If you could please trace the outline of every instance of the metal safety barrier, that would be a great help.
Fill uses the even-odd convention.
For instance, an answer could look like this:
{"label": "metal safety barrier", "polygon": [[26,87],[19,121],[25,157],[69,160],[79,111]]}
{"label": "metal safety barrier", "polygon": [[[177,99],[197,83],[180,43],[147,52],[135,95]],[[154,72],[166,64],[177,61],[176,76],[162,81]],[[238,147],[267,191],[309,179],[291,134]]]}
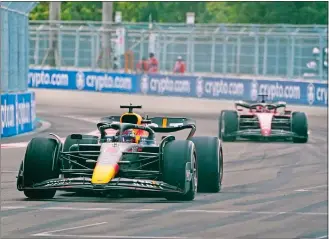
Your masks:
{"label": "metal safety barrier", "polygon": [[[30,65],[34,66],[77,67],[95,69],[102,68],[101,61],[105,55],[117,56],[119,68],[124,69],[124,52],[131,51],[134,55],[134,65],[150,52],[154,52],[159,64],[161,72],[172,72],[177,57],[181,55],[186,63],[188,73],[208,73],[228,75],[248,75],[269,77],[273,76],[288,79],[298,78],[317,79],[327,79],[327,53],[327,26],[268,25],[234,24],[198,24],[194,25],[178,24],[139,23],[107,24],[106,28],[99,22],[59,21],[55,22],[45,21],[30,21]],[[112,49],[104,49],[101,44],[105,34],[110,34]],[[56,34],[57,51],[53,54],[49,54],[50,39]],[[316,47],[317,53],[313,52]],[[111,69],[113,65],[107,67]]]}
{"label": "metal safety barrier", "polygon": [[0,2],[0,77],[1,109],[1,137],[7,137],[31,131],[35,128],[35,96],[33,92],[28,92],[28,75],[29,71],[28,52],[29,47],[28,18],[28,13],[36,6],[37,2]]}

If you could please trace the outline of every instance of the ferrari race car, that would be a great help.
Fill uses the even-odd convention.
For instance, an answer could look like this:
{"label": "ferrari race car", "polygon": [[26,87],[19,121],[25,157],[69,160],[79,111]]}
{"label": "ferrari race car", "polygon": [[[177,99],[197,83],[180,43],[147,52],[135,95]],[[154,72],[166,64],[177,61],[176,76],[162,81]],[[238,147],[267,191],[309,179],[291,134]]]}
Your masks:
{"label": "ferrari race car", "polygon": [[291,140],[295,143],[306,143],[308,140],[308,120],[306,114],[302,112],[293,112],[286,109],[286,102],[266,102],[265,98],[268,95],[259,95],[263,99],[259,102],[253,102],[241,101],[235,102],[235,106],[236,110],[223,110],[220,115],[219,122],[219,138],[225,141],[235,141],[240,138],[255,140],[276,140],[280,139]]}
{"label": "ferrari race car", "polygon": [[[27,147],[25,157],[22,161],[17,179],[17,189],[24,192],[26,197],[34,199],[46,199],[53,198],[58,190],[68,191],[87,190],[103,194],[111,194],[111,192],[152,192],[169,200],[190,201],[194,199],[197,192],[220,192],[223,175],[223,153],[220,141],[217,137],[193,137],[196,130],[196,126],[193,120],[185,118],[178,118],[156,117],[146,119],[133,112],[133,108],[142,108],[130,105],[120,108],[129,108],[129,112],[125,113],[121,116],[109,116],[97,124],[99,136],[94,136],[78,134],[70,134],[62,144],[59,137],[53,134],[48,138],[32,138]],[[179,131],[190,128],[190,132],[186,140],[178,140],[172,135],[163,136],[158,145],[155,137],[157,133],[170,133]]]}

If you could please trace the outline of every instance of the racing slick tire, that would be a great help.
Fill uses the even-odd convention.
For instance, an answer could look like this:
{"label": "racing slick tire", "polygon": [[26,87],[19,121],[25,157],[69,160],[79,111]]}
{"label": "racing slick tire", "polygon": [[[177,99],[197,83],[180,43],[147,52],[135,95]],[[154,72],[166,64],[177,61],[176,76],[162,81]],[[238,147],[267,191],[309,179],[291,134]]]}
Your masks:
{"label": "racing slick tire", "polygon": [[308,122],[306,114],[303,112],[293,112],[291,121],[292,132],[296,134],[301,137],[293,137],[293,142],[296,143],[307,143],[308,141]]}
{"label": "racing slick tire", "polygon": [[238,115],[236,111],[230,110],[223,110],[220,115],[219,122],[219,132],[218,134],[219,138],[223,140],[223,141],[232,142],[236,140],[236,136],[232,136],[228,134],[234,134],[238,129]]}
{"label": "racing slick tire", "polygon": [[198,164],[198,192],[211,193],[216,193],[221,190],[223,175],[223,152],[218,137],[193,137],[191,140],[195,145]]}
{"label": "racing slick tire", "polygon": [[[59,149],[57,141],[55,139],[47,138],[33,138],[29,143],[27,147],[22,167],[23,167],[23,177],[24,187],[31,187],[35,183],[40,183],[46,180],[57,178],[59,177],[59,169],[56,163],[56,157],[58,157],[57,153]],[[33,199],[50,199],[54,197],[57,191],[53,189],[41,189],[39,190],[35,189],[33,190],[23,190],[26,197]]]}
{"label": "racing slick tire", "polygon": [[[87,138],[79,139],[72,139],[70,134],[69,136],[67,136],[64,142],[63,149],[64,152],[69,152],[72,145],[79,143],[80,144],[97,144],[98,142],[98,138],[94,136],[86,135],[88,136]],[[65,160],[63,160],[63,169],[70,169],[71,166],[69,161]],[[65,177],[69,178],[71,176],[69,175],[64,174],[64,178]],[[84,137],[84,135],[81,136]],[[73,168],[73,165],[72,166]]]}
{"label": "racing slick tire", "polygon": [[[198,181],[197,174],[197,163],[195,151],[195,147],[192,141],[184,140],[175,140],[170,142],[165,145],[163,155],[163,181],[169,185],[176,186],[181,189],[186,193],[183,194],[173,193],[169,193],[164,197],[168,200],[181,201],[193,201],[197,192],[197,185]],[[190,175],[190,180],[187,179],[188,175]]]}

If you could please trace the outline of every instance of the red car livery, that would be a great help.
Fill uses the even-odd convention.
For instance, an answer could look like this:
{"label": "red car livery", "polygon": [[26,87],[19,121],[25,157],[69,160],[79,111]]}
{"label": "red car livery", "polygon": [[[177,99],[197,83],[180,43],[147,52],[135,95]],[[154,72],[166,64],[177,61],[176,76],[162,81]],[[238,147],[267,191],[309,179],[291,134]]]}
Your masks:
{"label": "red car livery", "polygon": [[302,112],[286,110],[286,102],[265,102],[264,97],[267,95],[260,95],[264,98],[259,102],[255,102],[239,101],[235,102],[235,110],[223,110],[220,115],[219,122],[219,137],[224,141],[236,141],[237,139],[266,140],[277,140],[282,139],[287,140],[291,140],[296,143],[306,143],[308,140],[308,120],[306,114]]}

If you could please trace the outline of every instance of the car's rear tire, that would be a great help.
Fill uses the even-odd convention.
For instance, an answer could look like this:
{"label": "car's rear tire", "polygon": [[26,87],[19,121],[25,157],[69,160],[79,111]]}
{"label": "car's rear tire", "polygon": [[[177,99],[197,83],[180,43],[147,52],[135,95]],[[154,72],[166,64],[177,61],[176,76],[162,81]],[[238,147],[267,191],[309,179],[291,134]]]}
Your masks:
{"label": "car's rear tire", "polygon": [[223,140],[223,141],[232,142],[236,140],[236,136],[229,134],[234,134],[238,129],[238,115],[236,111],[230,110],[223,110],[220,115],[219,122],[219,130],[218,134],[219,138]]}
{"label": "car's rear tire", "polygon": [[[59,145],[55,139],[47,138],[33,138],[29,143],[26,150],[23,166],[23,177],[24,187],[30,187],[36,183],[40,183],[46,180],[58,178],[59,176],[59,170],[56,157],[58,156]],[[24,190],[25,196],[32,199],[50,199],[54,197],[57,191],[53,189],[41,189],[39,190]]]}
{"label": "car's rear tire", "polygon": [[[64,152],[69,152],[72,145],[77,144],[96,144],[98,143],[98,139],[96,136],[82,135],[83,138],[81,139],[72,139],[71,136],[73,135],[68,135],[70,136],[67,136],[64,142],[63,149]],[[62,163],[63,167],[63,169],[67,169],[74,168],[74,165],[70,164],[70,162],[64,159]],[[72,177],[68,174],[64,174],[65,177]]]}
{"label": "car's rear tire", "polygon": [[292,132],[296,134],[301,137],[293,137],[293,142],[296,143],[307,143],[308,141],[308,122],[306,114],[302,112],[293,112],[292,115],[292,119],[291,117],[292,123],[291,121]]}
{"label": "car's rear tire", "polygon": [[221,190],[223,175],[223,154],[221,146],[218,137],[193,137],[191,140],[195,145],[198,164],[198,192],[211,193],[216,193]]}
{"label": "car's rear tire", "polygon": [[[185,140],[175,140],[170,142],[165,145],[163,155],[163,181],[169,185],[176,186],[184,191],[184,193],[170,193],[165,196],[167,200],[184,201],[190,201],[194,200],[197,190],[197,162],[195,152],[195,147],[193,142]],[[187,176],[189,170],[192,179],[188,182]]]}

